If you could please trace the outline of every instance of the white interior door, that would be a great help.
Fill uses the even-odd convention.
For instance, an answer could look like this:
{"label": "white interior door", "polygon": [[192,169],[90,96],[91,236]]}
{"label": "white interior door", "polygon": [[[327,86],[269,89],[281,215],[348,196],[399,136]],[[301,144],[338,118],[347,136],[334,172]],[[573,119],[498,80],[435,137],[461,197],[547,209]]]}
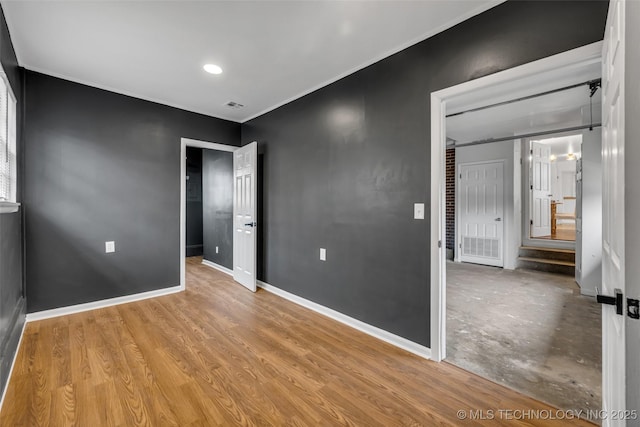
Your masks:
{"label": "white interior door", "polygon": [[[625,171],[624,158],[625,147],[624,124],[625,119],[624,102],[624,70],[625,42],[624,38],[625,2],[618,0],[610,0],[603,49],[602,105],[603,135],[602,153],[603,157],[603,225],[602,294],[614,297],[616,288],[624,295],[625,287],[625,228],[624,175]],[[623,315],[616,314],[616,306],[602,305],[603,371],[603,408],[609,415],[616,411],[621,414],[626,407],[625,400],[625,320]],[[625,426],[625,421],[613,420],[609,416],[602,424],[606,426]]]}
{"label": "white interior door", "polygon": [[234,251],[233,262],[234,266],[233,273],[234,280],[238,282],[252,291],[256,292],[256,241],[257,189],[257,142],[252,142],[234,152],[234,200],[233,204],[234,230],[233,245]]}
{"label": "white interior door", "polygon": [[499,161],[490,163],[460,164],[458,193],[459,205],[460,254],[459,261],[469,262],[503,267],[504,225],[503,213],[504,209],[503,196],[504,191],[503,170],[503,162]]}
{"label": "white interior door", "polygon": [[531,141],[531,181],[530,185],[531,193],[531,237],[551,236],[551,200],[552,196],[551,185],[551,177],[550,146]]}

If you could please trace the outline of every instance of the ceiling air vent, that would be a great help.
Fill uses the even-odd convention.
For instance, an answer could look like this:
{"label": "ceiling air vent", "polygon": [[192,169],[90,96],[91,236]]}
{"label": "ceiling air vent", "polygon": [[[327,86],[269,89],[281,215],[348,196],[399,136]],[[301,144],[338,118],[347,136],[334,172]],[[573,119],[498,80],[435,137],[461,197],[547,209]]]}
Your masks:
{"label": "ceiling air vent", "polygon": [[244,107],[244,105],[233,101],[229,101],[226,105],[227,106],[234,109],[240,109]]}

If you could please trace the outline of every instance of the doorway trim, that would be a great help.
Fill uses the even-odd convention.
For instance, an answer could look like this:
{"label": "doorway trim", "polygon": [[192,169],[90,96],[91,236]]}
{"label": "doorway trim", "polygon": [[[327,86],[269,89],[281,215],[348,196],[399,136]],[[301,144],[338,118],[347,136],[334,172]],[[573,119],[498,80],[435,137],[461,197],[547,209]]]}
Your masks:
{"label": "doorway trim", "polygon": [[430,238],[429,246],[430,254],[430,336],[431,356],[433,360],[440,361],[446,357],[446,251],[445,238],[446,214],[445,172],[446,128],[445,123],[446,103],[453,98],[474,91],[532,77],[538,74],[555,70],[574,67],[601,59],[602,42],[601,41],[506,70],[431,93],[431,163],[430,186],[431,193]]}
{"label": "doorway trim", "polygon": [[215,150],[229,152],[234,152],[241,147],[236,147],[218,143],[209,142],[186,138],[181,138],[180,165],[180,290],[185,290],[186,288],[186,201],[186,146],[191,147]]}

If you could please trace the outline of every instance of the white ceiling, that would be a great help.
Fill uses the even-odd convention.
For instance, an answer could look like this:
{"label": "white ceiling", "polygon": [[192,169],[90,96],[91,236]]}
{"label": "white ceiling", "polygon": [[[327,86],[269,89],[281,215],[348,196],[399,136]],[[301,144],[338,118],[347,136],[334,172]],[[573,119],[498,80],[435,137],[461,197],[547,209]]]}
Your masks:
{"label": "white ceiling", "polygon": [[[454,25],[499,3],[504,0],[339,1],[65,1],[50,0],[46,1],[1,1],[20,64],[28,69],[125,94],[205,114],[242,122],[299,97]],[[201,67],[206,63],[215,63],[223,68],[224,73],[217,76],[205,73]],[[243,104],[244,108],[236,111],[224,105],[231,100]]]}
{"label": "white ceiling", "polygon": [[576,135],[572,135],[533,140],[536,142],[550,146],[551,152],[558,160],[566,160],[566,156],[568,153],[579,154],[581,153],[582,133]]}
{"label": "white ceiling", "polygon": [[[585,85],[580,87],[538,97],[472,112],[451,116],[446,119],[447,137],[461,144],[474,141],[578,126],[590,123],[590,106],[589,87]],[[470,109],[557,89],[600,78],[601,74],[601,61],[597,60],[574,68],[542,73],[528,80],[502,85],[471,93],[447,103],[447,114],[453,114]],[[599,123],[601,119],[601,93],[599,89],[592,99],[593,113],[593,123]]]}

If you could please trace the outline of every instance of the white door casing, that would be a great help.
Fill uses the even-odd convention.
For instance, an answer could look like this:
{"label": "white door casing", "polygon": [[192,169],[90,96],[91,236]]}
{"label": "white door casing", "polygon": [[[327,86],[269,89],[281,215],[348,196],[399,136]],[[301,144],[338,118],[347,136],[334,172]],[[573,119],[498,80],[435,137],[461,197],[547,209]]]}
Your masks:
{"label": "white door casing", "polygon": [[[624,99],[625,35],[625,2],[620,0],[610,0],[602,54],[602,120],[603,212],[602,294],[613,296],[618,288],[624,295],[625,287],[625,202],[624,198],[625,148],[624,124],[625,120]],[[625,357],[625,319],[623,315],[618,315],[614,306],[602,305],[602,313],[603,409],[607,415],[621,412],[626,408],[625,383],[626,362]],[[603,426],[624,426],[626,421],[607,416],[603,421]]]}
{"label": "white door casing", "polygon": [[[510,93],[526,87],[533,88],[528,94],[533,94],[543,90],[551,90],[561,82],[572,83],[577,69],[601,61],[602,41],[597,42],[513,68],[485,76],[431,93],[431,172],[430,181],[431,197],[429,250],[430,254],[430,274],[429,278],[431,318],[430,333],[431,358],[439,362],[446,357],[446,249],[442,243],[446,235],[445,206],[446,200],[445,159],[446,133],[445,116],[447,112],[447,103],[468,95],[491,91],[495,88],[510,84],[512,88],[504,93]],[[535,79],[536,85],[530,85],[531,79]],[[544,76],[546,80],[541,83],[540,76]],[[555,76],[548,79],[550,73]],[[484,94],[478,98],[485,99]],[[557,72],[563,77],[558,78]]]}
{"label": "white door casing", "polygon": [[459,165],[459,180],[458,190],[459,210],[458,227],[460,231],[459,236],[460,261],[503,267],[504,239],[504,179],[503,175],[504,165],[503,161],[494,161]]}
{"label": "white door casing", "polygon": [[531,237],[547,236],[551,235],[551,177],[550,146],[531,141],[531,178],[530,182],[531,196]]}
{"label": "white door casing", "polygon": [[233,249],[234,253],[233,260],[233,276],[235,280],[253,292],[256,292],[256,253],[257,181],[257,142],[253,142],[234,151],[234,195],[233,210],[234,226]]}

